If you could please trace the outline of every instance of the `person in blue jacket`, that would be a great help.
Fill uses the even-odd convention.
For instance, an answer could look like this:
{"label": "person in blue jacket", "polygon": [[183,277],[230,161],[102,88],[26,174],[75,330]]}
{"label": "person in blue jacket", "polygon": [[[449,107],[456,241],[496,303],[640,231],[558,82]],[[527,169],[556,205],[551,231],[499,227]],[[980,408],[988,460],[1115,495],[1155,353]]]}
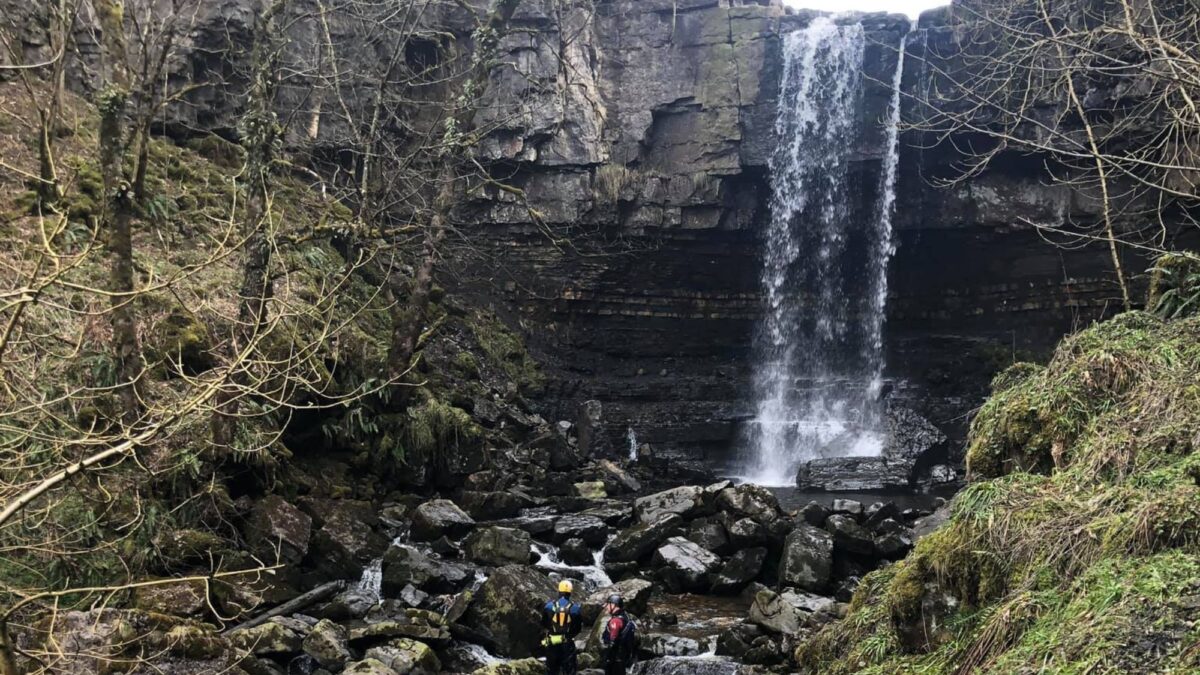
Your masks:
{"label": "person in blue jacket", "polygon": [[548,675],[575,675],[577,671],[577,660],[575,638],[582,630],[582,614],[580,605],[572,601],[573,585],[569,580],[562,580],[558,586],[559,598],[546,602],[542,614],[542,627],[547,633],[542,643],[546,650],[546,665]]}

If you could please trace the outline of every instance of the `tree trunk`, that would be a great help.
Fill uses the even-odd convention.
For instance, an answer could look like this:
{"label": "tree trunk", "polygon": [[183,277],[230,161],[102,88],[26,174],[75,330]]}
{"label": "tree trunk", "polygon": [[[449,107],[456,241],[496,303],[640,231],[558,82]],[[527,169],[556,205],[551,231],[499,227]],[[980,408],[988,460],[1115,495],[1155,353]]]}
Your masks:
{"label": "tree trunk", "polygon": [[[230,358],[235,359],[258,336],[267,323],[268,305],[272,292],[269,270],[271,263],[271,242],[269,237],[268,188],[270,169],[280,131],[274,107],[278,69],[278,51],[276,18],[286,6],[286,0],[276,0],[260,17],[252,59],[252,76],[249,94],[250,107],[242,121],[241,136],[247,155],[245,171],[247,198],[243,223],[244,255],[239,295],[238,320],[231,343]],[[230,385],[219,394],[212,422],[212,441],[217,448],[230,448],[236,435],[239,397],[248,380],[245,364],[237,364],[230,378]]]}
{"label": "tree trunk", "polygon": [[58,179],[53,156],[54,117],[49,110],[39,111],[40,123],[38,145],[39,143],[39,179],[38,194],[40,202],[45,206],[56,204],[60,196]]}
{"label": "tree trunk", "polygon": [[102,32],[101,46],[105,85],[99,95],[100,123],[99,136],[101,175],[106,199],[102,225],[107,234],[110,259],[110,273],[112,348],[123,419],[129,424],[137,420],[142,408],[138,390],[142,367],[134,304],[134,270],[132,232],[134,213],[133,195],[124,170],[126,147],[124,141],[125,113],[129,87],[123,29],[123,4],[118,0],[95,0]]}
{"label": "tree trunk", "polygon": [[[393,325],[393,338],[389,358],[389,375],[396,379],[412,366],[427,319],[427,313],[440,247],[445,238],[457,190],[463,153],[470,152],[472,144],[453,140],[451,146],[444,149],[443,163],[439,175],[438,191],[433,204],[433,212],[425,229],[421,264],[413,278],[407,307],[398,313]],[[465,98],[450,120],[452,130],[467,130],[474,117],[481,97],[486,90],[492,61],[520,0],[494,0],[487,21],[476,32],[476,52],[472,56],[473,68],[460,90]],[[474,98],[466,99],[468,93]]]}

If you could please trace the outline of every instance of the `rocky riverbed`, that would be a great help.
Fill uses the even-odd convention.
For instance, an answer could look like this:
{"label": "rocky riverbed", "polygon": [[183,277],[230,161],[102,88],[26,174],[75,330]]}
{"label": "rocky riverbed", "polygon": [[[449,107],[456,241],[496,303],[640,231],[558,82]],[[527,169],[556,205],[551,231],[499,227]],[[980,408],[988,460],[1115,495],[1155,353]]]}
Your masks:
{"label": "rocky riverbed", "polygon": [[[603,460],[585,462],[582,468],[548,472],[536,487],[489,472],[471,475],[465,488],[444,496],[373,505],[361,501],[269,498],[256,502],[244,525],[251,541],[273,542],[284,558],[308,563],[340,581],[318,587],[329,590],[301,607],[253,625],[212,626],[219,607],[237,597],[256,598],[264,610],[281,590],[268,583],[224,581],[215,597],[199,585],[162,586],[140,594],[138,609],[67,614],[68,639],[89,646],[78,653],[119,654],[118,637],[137,634],[140,645],[158,645],[163,656],[154,662],[168,673],[197,673],[231,667],[255,675],[305,674],[404,675],[412,673],[540,673],[538,609],[562,578],[572,579],[588,626],[578,642],[584,670],[597,664],[602,601],[609,593],[620,592],[642,627],[637,674],[787,671],[796,644],[824,624],[844,614],[852,592],[863,574],[904,556],[938,517],[925,509],[839,498],[785,510],[770,489],[721,481],[656,490],[642,487],[656,477],[646,467]],[[73,672],[90,672],[99,660],[75,658]]]}

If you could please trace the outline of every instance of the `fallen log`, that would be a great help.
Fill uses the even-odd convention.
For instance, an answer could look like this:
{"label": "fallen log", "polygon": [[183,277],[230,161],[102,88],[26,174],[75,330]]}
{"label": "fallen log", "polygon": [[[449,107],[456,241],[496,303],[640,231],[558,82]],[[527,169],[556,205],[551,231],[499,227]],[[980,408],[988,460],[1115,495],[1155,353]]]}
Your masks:
{"label": "fallen log", "polygon": [[346,582],[342,580],[337,580],[319,586],[231,628],[227,629],[226,634],[250,628],[264,623],[272,618],[295,613],[316,603],[330,598],[344,590],[346,586]]}

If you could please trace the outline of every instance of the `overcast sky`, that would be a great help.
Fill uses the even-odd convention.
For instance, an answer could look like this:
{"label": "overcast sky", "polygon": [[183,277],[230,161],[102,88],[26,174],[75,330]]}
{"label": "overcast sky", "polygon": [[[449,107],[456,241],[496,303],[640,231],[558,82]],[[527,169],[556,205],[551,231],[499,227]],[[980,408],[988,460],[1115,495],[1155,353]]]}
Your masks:
{"label": "overcast sky", "polygon": [[942,5],[949,4],[949,0],[785,0],[785,4],[800,8],[807,8],[830,11],[856,10],[867,11],[886,11],[900,13],[906,13],[914,19],[924,10]]}

